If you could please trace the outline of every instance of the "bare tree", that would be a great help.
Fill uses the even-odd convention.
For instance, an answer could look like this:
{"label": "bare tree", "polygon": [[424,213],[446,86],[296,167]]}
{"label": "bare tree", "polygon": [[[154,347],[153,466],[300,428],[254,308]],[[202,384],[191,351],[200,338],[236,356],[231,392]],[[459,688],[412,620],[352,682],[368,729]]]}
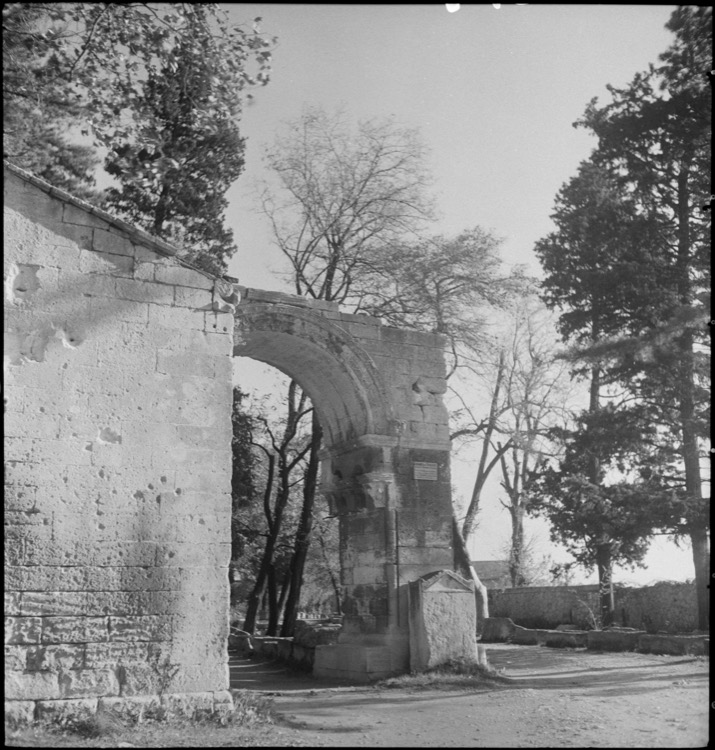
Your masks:
{"label": "bare tree", "polygon": [[295,478],[301,463],[307,454],[311,452],[313,441],[300,434],[301,420],[312,411],[305,393],[300,390],[295,381],[290,381],[288,395],[286,400],[287,412],[277,434],[265,418],[261,416],[255,419],[263,425],[264,438],[253,435],[252,445],[266,456],[266,478],[263,493],[263,507],[266,525],[266,540],[253,588],[248,598],[248,604],[243,629],[250,633],[254,632],[260,604],[266,594],[269,607],[268,635],[277,635],[281,610],[293,583],[291,577],[284,570],[282,576],[278,566],[279,546],[285,517],[296,483],[301,480]]}
{"label": "bare tree", "polygon": [[[519,572],[521,586],[543,586],[562,585],[555,582],[556,577],[554,571],[555,565],[550,555],[539,552],[539,539],[534,535],[525,532],[522,537],[523,543],[521,554]],[[511,533],[505,539],[500,551],[505,558],[509,558],[512,551],[512,538]]]}
{"label": "bare tree", "polygon": [[497,441],[496,445],[501,469],[501,485],[508,499],[499,501],[509,513],[511,520],[511,546],[509,558],[509,569],[513,586],[524,585],[524,559],[526,543],[524,537],[524,518],[528,501],[529,482],[553,451],[553,446],[548,437],[548,431],[555,426],[563,424],[569,417],[567,408],[570,395],[568,367],[564,361],[556,358],[555,329],[550,323],[541,304],[534,299],[514,319],[508,350],[504,352],[507,358],[508,382],[505,389],[509,437],[505,443]]}
{"label": "bare tree", "polygon": [[426,223],[432,216],[432,204],[427,192],[430,181],[425,164],[425,152],[416,131],[399,127],[392,120],[362,122],[352,129],[340,112],[330,115],[317,108],[307,108],[299,120],[290,124],[266,155],[275,179],[273,186],[265,185],[260,195],[263,210],[270,220],[275,242],[291,265],[290,277],[294,292],[310,297],[336,301],[379,317],[388,323],[443,333],[449,337],[453,358],[451,372],[457,367],[460,347],[476,348],[483,328],[482,311],[500,295],[498,239],[478,227],[451,238],[423,236]]}
{"label": "bare tree", "polygon": [[[361,294],[355,287],[385,247],[412,234],[431,217],[431,203],[425,192],[429,181],[424,161],[424,150],[416,131],[399,127],[391,120],[361,122],[351,128],[341,112],[329,114],[318,107],[307,107],[299,119],[289,124],[265,155],[273,177],[271,184],[264,184],[260,192],[260,203],[271,224],[275,242],[290,264],[289,279],[295,293],[317,299],[336,301],[357,307]],[[281,635],[292,635],[312,532],[315,497],[318,486],[318,455],[321,445],[320,426],[314,418],[302,488],[302,509],[290,569]]]}
{"label": "bare tree", "polygon": [[[275,179],[273,186],[265,185],[261,193],[261,206],[271,222],[275,242],[291,265],[290,277],[294,292],[314,298],[337,301],[391,323],[447,335],[451,356],[448,377],[482,359],[486,351],[486,320],[490,312],[504,304],[514,287],[524,283],[519,273],[503,273],[498,252],[501,240],[479,226],[451,237],[425,235],[426,223],[433,213],[427,190],[430,182],[425,165],[425,152],[415,131],[398,127],[393,121],[363,122],[350,129],[341,113],[330,115],[319,109],[308,107],[298,121],[290,123],[266,156]],[[461,529],[455,522],[455,542],[462,566],[476,583],[480,616],[488,616],[486,593],[470,563],[463,532],[472,533],[470,522]],[[462,434],[486,432],[486,446],[493,445],[499,415],[493,412],[485,419],[473,419],[462,427]],[[485,451],[474,490],[478,497],[485,478],[498,462],[499,456],[488,459]],[[506,409],[498,392],[499,409]]]}
{"label": "bare tree", "polygon": [[342,113],[329,114],[317,107],[307,107],[297,121],[291,122],[267,152],[267,164],[276,179],[274,186],[264,185],[260,194],[261,207],[271,222],[275,243],[291,264],[290,281],[296,294],[348,303],[355,292],[353,285],[363,266],[369,267],[383,247],[416,233],[432,216],[432,204],[426,193],[430,180],[425,163],[425,150],[416,131],[397,126],[392,120],[362,122],[351,128]]}
{"label": "bare tree", "polygon": [[[501,485],[506,493],[506,501],[499,500],[511,515],[510,573],[513,585],[518,585],[524,548],[523,523],[526,505],[526,492],[531,474],[551,449],[546,433],[548,429],[567,418],[566,406],[570,397],[566,365],[555,358],[555,331],[543,307],[527,284],[509,305],[502,304],[502,322],[490,335],[491,346],[484,346],[478,357],[464,355],[450,388],[460,407],[452,411],[456,427],[452,434],[454,444],[473,451],[474,476],[471,495],[461,518],[461,535],[466,545],[476,532],[485,489],[494,469],[501,468]],[[485,402],[490,405],[487,414],[478,407]],[[482,398],[475,397],[475,385]]]}

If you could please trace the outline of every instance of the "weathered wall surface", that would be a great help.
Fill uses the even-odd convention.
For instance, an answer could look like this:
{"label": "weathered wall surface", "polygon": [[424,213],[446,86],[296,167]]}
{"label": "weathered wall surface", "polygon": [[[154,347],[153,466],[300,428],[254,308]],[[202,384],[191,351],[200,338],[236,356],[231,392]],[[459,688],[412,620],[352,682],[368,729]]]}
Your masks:
{"label": "weathered wall surface", "polygon": [[212,312],[214,281],[167,256],[172,249],[21,172],[5,168],[5,529],[6,701],[14,701],[14,713],[49,714],[76,698],[90,705],[140,695],[203,693],[204,702],[226,700],[228,605],[227,567],[230,554],[230,483],[232,314]]}
{"label": "weathered wall surface", "polygon": [[[490,614],[494,617],[509,617],[514,623],[524,627],[541,628],[554,628],[560,624],[573,624],[583,628],[593,627],[592,612],[597,616],[599,609],[598,587],[594,585],[563,587],[524,587],[489,591]],[[616,616],[620,625],[650,632],[687,633],[697,629],[695,589],[693,584],[662,582],[651,586],[639,588],[615,587],[614,592]]]}
{"label": "weathered wall surface", "polygon": [[652,586],[637,588],[625,588],[617,589],[615,595],[615,603],[624,625],[645,630],[650,633],[664,632],[669,633],[687,633],[697,629],[697,607],[695,587],[693,583],[677,583],[661,582]]}
{"label": "weathered wall surface", "polygon": [[424,671],[453,660],[465,659],[477,661],[477,626],[473,583],[450,571],[440,571],[411,582],[408,587],[410,634],[410,668],[414,671]]}

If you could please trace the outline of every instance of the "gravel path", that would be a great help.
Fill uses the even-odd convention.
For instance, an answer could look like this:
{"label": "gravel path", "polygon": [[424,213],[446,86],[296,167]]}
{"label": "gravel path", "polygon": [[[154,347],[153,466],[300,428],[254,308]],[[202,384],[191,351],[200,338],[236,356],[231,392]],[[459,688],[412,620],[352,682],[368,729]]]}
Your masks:
{"label": "gravel path", "polygon": [[232,664],[232,685],[270,693],[287,725],[277,728],[280,744],[305,746],[428,747],[706,747],[709,736],[708,659],[631,653],[607,653],[500,644],[488,645],[489,663],[510,679],[510,684],[495,689],[491,686],[463,691],[459,690],[389,689],[326,684],[306,674],[292,672],[275,663],[238,661]]}

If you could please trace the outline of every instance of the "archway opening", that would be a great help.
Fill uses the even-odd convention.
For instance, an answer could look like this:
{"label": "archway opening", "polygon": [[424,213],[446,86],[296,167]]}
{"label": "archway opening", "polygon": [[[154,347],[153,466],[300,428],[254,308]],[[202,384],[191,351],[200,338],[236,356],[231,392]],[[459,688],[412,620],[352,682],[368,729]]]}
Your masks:
{"label": "archway opening", "polygon": [[249,340],[237,347],[239,360],[249,358],[272,366],[291,379],[296,381],[312,400],[324,432],[326,445],[331,446],[346,442],[370,431],[372,420],[366,396],[345,364],[312,341],[281,332],[256,331],[252,333]]}
{"label": "archway opening", "polygon": [[[297,636],[313,627],[329,625],[336,635],[340,625],[341,601],[338,519],[331,513],[319,486],[319,451],[323,443],[313,444],[313,404],[304,387],[273,366],[256,359],[242,357],[234,359],[234,433],[239,429],[250,435],[251,445],[246,445],[246,435],[238,436],[238,455],[234,454],[234,480],[232,494],[231,624],[234,631],[240,629],[258,636]],[[337,407],[330,403],[317,418],[320,425],[325,424],[326,412],[332,416],[341,413],[339,401]],[[292,415],[296,425],[287,424]]]}

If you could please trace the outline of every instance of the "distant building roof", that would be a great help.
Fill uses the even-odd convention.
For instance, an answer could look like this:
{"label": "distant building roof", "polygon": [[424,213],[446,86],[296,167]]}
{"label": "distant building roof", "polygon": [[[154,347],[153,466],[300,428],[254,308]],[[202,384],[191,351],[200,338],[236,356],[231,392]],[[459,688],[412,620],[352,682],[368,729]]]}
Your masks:
{"label": "distant building roof", "polygon": [[478,576],[482,583],[488,588],[502,588],[511,587],[511,581],[508,561],[502,560],[489,560],[485,561],[471,561]]}

